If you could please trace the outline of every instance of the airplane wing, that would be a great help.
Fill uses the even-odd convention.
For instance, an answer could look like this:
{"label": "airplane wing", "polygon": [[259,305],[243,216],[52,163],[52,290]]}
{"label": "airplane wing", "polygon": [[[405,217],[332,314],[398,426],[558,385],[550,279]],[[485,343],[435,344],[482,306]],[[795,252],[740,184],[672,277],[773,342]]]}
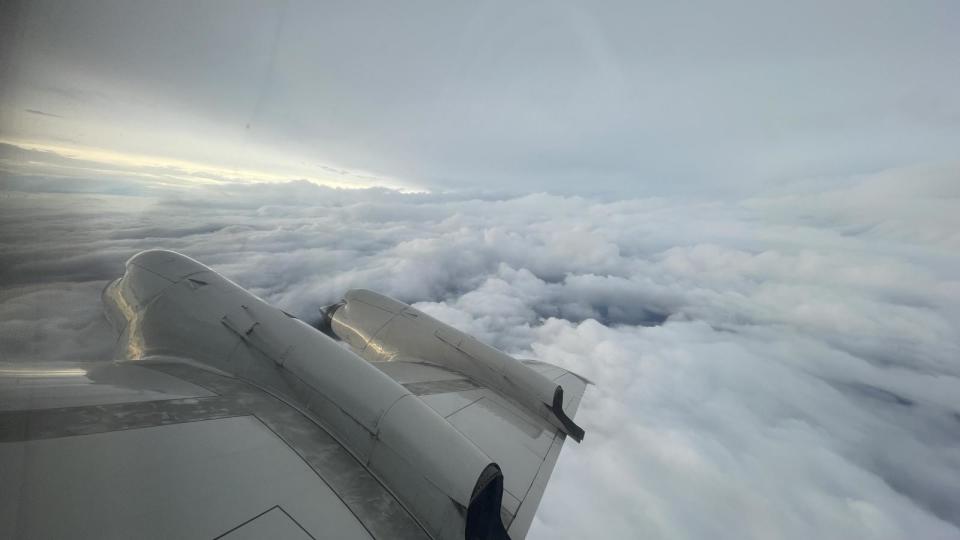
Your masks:
{"label": "airplane wing", "polygon": [[[365,358],[301,321],[269,305],[193,259],[168,251],[146,251],[129,260],[124,275],[103,291],[108,317],[118,330],[117,362],[0,364],[0,530],[14,538],[508,538],[524,537],[565,437],[583,438],[582,431],[571,420],[586,382],[560,368],[528,361],[467,373],[412,347],[405,358]],[[361,313],[349,307],[349,292],[339,316]]]}

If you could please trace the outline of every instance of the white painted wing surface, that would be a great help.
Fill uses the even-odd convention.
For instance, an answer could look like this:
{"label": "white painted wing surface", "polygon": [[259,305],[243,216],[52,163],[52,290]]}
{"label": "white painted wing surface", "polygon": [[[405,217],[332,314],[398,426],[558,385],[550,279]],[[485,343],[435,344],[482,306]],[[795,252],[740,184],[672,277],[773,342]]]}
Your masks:
{"label": "white painted wing surface", "polygon": [[[139,365],[107,362],[0,364],[0,504],[0,536],[17,539],[102,538],[249,538],[294,539],[332,537],[373,539],[365,514],[335,489],[350,482],[325,479],[321,473],[350,467],[350,456],[337,443],[319,432],[313,422],[277,399],[248,384],[169,359],[157,358]],[[353,462],[353,482],[361,478],[364,469]],[[409,517],[406,523],[425,537]],[[320,452],[327,456],[326,460],[311,459]]]}

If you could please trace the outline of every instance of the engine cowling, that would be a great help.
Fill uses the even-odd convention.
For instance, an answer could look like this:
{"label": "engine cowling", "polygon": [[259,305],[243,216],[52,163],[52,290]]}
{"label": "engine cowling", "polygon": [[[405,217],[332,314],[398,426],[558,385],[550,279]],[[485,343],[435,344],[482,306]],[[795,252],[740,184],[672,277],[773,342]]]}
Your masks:
{"label": "engine cowling", "polygon": [[413,358],[461,373],[480,382],[507,398],[546,420],[580,443],[585,433],[563,410],[563,388],[516,359],[446,324],[407,304],[364,288],[347,291],[342,302],[329,307],[325,312],[325,320],[334,335],[348,344],[359,354],[370,361],[387,361]]}

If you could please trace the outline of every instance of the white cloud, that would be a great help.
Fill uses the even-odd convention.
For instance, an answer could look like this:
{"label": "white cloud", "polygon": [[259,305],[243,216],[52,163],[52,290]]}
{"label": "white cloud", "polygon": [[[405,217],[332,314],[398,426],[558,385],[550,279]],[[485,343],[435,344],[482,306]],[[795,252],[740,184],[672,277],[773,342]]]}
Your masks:
{"label": "white cloud", "polygon": [[538,358],[576,370],[597,383],[586,395],[577,419],[589,432],[583,444],[565,447],[530,538],[597,536],[631,538],[960,538],[960,283],[958,279],[956,167],[896,171],[846,180],[829,190],[811,183],[803,194],[726,202],[683,203],[654,199],[609,201],[539,194],[509,197],[334,190],[303,183],[154,189],[136,196],[6,192],[0,202],[0,279],[4,285],[0,310],[0,356],[18,361],[105,355],[110,345],[100,324],[98,287],[121,271],[123,259],[139,250],[161,246],[192,255],[286,310],[309,319],[348,288],[362,286],[396,296],[518,356]]}

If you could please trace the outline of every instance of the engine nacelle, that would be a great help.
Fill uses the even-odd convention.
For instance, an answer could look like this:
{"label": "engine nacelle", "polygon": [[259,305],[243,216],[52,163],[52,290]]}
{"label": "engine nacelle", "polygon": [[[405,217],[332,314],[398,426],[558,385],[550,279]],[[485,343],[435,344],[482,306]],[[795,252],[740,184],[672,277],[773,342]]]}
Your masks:
{"label": "engine nacelle", "polygon": [[108,285],[102,294],[108,317],[120,333],[116,355],[124,361],[183,361],[251,382],[278,395],[305,410],[390,489],[433,538],[506,538],[499,510],[503,491],[503,476],[498,465],[440,415],[390,377],[307,324],[266,303],[197,261],[170,251],[153,250],[137,254],[128,261],[124,276]]}
{"label": "engine nacelle", "polygon": [[327,308],[325,323],[333,334],[347,343],[364,358],[371,361],[388,361],[400,359],[416,359],[458,372],[480,382],[517,404],[543,418],[578,442],[582,440],[584,432],[563,410],[563,389],[522,362],[402,302],[368,290],[356,289],[347,292],[343,301]]}

